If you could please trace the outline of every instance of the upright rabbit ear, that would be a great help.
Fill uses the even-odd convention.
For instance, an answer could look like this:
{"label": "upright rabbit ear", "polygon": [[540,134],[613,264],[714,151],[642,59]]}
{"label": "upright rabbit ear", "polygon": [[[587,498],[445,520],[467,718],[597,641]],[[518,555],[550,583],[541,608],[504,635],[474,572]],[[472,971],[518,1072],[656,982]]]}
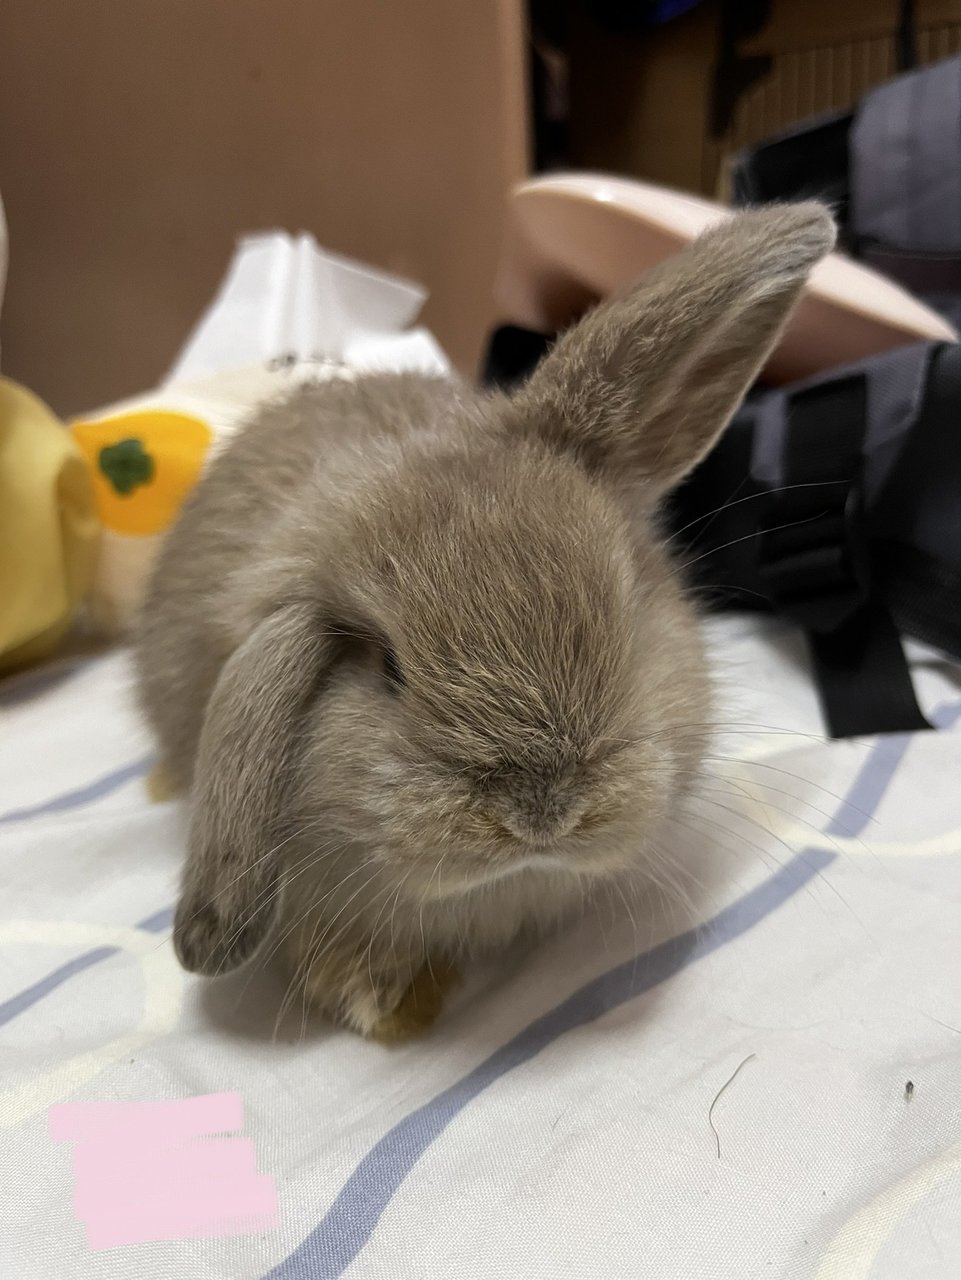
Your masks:
{"label": "upright rabbit ear", "polygon": [[729,420],[775,344],[798,299],[810,270],[835,244],[835,228],[828,211],[816,203],[758,209],[733,216],[651,271],[630,291],[601,304],[562,337],[514,399],[511,425],[574,451],[589,466],[646,483],[653,497],[671,487],[704,456]]}
{"label": "upright rabbit ear", "polygon": [[248,959],[264,940],[277,911],[280,892],[279,865],[271,845],[290,773],[298,720],[324,666],[330,662],[332,643],[319,627],[315,608],[297,604],[282,608],[264,619],[224,666],[206,711],[195,772],[188,858],[174,925],[174,944],[181,962],[189,971],[210,974],[230,971]]}

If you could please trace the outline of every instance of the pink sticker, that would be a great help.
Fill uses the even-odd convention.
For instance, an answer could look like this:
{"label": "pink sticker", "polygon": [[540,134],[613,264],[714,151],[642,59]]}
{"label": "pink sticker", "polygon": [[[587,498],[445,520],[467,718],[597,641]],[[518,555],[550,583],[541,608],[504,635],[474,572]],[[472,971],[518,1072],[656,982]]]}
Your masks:
{"label": "pink sticker", "polygon": [[239,1094],[226,1093],[181,1100],[140,1103],[87,1103],[54,1105],[48,1110],[48,1129],[52,1140],[74,1142],[74,1216],[85,1224],[89,1248],[98,1249],[152,1241],[239,1235],[269,1230],[277,1225],[279,1216],[274,1180],[257,1172],[254,1143],[241,1137],[212,1136],[237,1131],[243,1127],[243,1103]]}

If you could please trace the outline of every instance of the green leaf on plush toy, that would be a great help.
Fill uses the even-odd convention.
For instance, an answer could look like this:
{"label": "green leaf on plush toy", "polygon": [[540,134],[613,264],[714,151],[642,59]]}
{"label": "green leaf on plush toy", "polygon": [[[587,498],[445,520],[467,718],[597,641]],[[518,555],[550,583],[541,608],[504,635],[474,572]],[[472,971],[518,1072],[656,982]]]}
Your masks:
{"label": "green leaf on plush toy", "polygon": [[128,496],[137,488],[148,483],[153,478],[155,467],[154,460],[145,450],[141,439],[130,438],[102,448],[98,456],[99,467],[119,495]]}

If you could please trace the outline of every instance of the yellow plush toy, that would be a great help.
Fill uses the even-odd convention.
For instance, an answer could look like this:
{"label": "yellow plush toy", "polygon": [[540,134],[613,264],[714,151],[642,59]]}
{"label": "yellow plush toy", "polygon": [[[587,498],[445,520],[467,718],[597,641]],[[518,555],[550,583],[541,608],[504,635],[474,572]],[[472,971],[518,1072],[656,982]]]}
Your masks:
{"label": "yellow plush toy", "polygon": [[7,378],[0,378],[0,671],[12,670],[47,657],[64,638],[94,577],[100,528],[96,513],[92,476],[81,452],[61,422],[36,396]]}
{"label": "yellow plush toy", "polygon": [[210,426],[198,417],[159,408],[145,408],[72,423],[72,434],[90,469],[97,510],[103,529],[97,585],[89,604],[96,629],[109,634],[123,630],[130,622],[162,534],[173,522],[183,502],[200,477],[213,436]]}

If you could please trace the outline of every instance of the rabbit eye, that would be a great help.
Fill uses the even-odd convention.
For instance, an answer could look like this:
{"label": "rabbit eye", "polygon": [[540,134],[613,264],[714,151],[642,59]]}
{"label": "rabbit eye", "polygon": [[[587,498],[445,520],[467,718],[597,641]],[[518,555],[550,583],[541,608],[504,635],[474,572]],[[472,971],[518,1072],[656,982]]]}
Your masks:
{"label": "rabbit eye", "polygon": [[383,650],[383,671],[384,677],[392,691],[396,692],[406,684],[405,678],[393,649],[388,646]]}

